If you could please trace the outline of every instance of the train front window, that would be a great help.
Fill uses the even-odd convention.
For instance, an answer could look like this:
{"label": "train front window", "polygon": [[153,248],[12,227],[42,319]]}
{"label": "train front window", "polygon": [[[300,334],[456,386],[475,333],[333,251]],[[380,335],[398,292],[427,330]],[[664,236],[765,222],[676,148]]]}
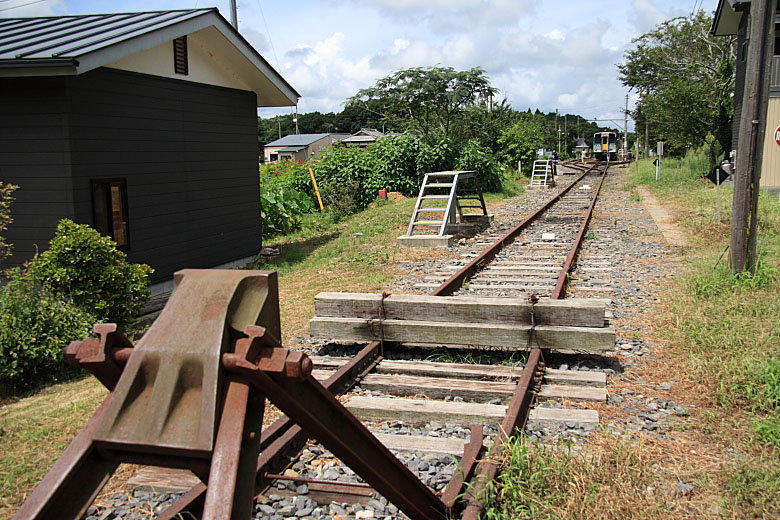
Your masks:
{"label": "train front window", "polygon": [[610,144],[614,144],[616,141],[616,134],[612,133],[610,133],[609,136],[609,142]]}

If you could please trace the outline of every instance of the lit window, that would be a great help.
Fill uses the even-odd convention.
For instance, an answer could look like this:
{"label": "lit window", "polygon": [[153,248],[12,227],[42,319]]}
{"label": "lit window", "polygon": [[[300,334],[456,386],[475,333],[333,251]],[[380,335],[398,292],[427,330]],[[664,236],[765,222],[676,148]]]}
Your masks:
{"label": "lit window", "polygon": [[92,195],[93,219],[95,228],[102,234],[110,237],[116,242],[119,249],[124,250],[129,249],[129,239],[127,211],[126,180],[113,180],[111,181],[92,181]]}

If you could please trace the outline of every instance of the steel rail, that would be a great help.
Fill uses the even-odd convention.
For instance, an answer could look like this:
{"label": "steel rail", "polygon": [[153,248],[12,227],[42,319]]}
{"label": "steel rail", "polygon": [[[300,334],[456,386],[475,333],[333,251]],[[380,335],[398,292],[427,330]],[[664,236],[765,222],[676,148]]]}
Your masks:
{"label": "steel rail", "polygon": [[506,246],[510,245],[520,233],[546,211],[586,175],[598,165],[593,165],[586,171],[582,173],[568,186],[560,191],[542,206],[530,215],[465,266],[450,277],[431,293],[432,296],[448,296],[453,294],[462,287],[464,283],[494,259],[497,254]]}
{"label": "steel rail", "polygon": [[541,383],[541,374],[544,369],[544,364],[540,348],[535,348],[531,352],[517,385],[500,428],[487,457],[478,465],[467,494],[469,503],[462,517],[463,520],[477,520],[484,507],[484,497],[487,485],[495,479],[503,456],[505,442],[515,431],[524,429],[535,394],[534,390]]}
{"label": "steel rail", "polygon": [[551,299],[563,299],[566,295],[566,288],[568,284],[569,274],[573,267],[588,226],[592,216],[593,210],[597,201],[603,181],[609,167],[609,162],[605,166],[595,191],[590,205],[573,244],[561,270],[551,297]]}
{"label": "steel rail", "polygon": [[[284,416],[262,431],[257,470],[257,482],[258,490],[267,487],[267,481],[264,477],[280,464],[280,460],[288,453],[300,451],[309,439],[307,433],[287,417]],[[449,296],[461,287],[463,282],[475,274],[488,263],[506,246],[512,243],[521,232],[571,189],[578,182],[598,165],[594,164],[574,179],[571,184],[554,195],[541,207],[511,230],[480,255],[440,285],[431,295],[438,296]],[[368,373],[381,361],[380,350],[380,342],[371,342],[323,384],[328,391],[334,394],[342,393],[356,384],[362,376]],[[200,518],[207,490],[207,485],[200,483],[183,495],[158,516],[162,520],[171,520],[186,511]],[[519,400],[527,409],[522,417],[523,428],[533,399],[527,395],[527,389],[518,397],[521,388],[519,384],[512,400]],[[520,412],[512,413],[509,408],[502,427],[508,420],[514,424]]]}
{"label": "steel rail", "polygon": [[[497,477],[500,462],[503,457],[505,441],[517,430],[522,431],[525,426],[535,394],[541,384],[544,370],[544,362],[541,350],[536,348],[532,350],[512,398],[504,420],[488,455],[477,468],[475,477],[472,481],[468,496],[469,504],[463,514],[462,520],[477,520],[484,510],[485,487]],[[565,297],[565,289],[569,274],[583,239],[609,166],[607,161],[580,229],[559,276],[551,299],[561,299]]]}

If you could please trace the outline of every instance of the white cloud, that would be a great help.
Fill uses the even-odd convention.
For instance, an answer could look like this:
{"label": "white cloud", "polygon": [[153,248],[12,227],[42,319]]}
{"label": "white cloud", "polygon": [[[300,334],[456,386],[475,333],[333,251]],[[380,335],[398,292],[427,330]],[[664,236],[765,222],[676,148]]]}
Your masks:
{"label": "white cloud", "polygon": [[672,8],[664,10],[656,6],[655,0],[632,0],[633,16],[631,22],[636,28],[639,34],[634,36],[639,36],[653,30],[656,26],[664,21],[677,16],[682,16],[690,14],[690,11],[686,12],[684,9],[676,8]]}
{"label": "white cloud", "polygon": [[560,30],[556,29],[555,29],[544,35],[546,37],[553,40],[565,40],[565,38],[563,34]]}
{"label": "white cloud", "polygon": [[287,80],[302,96],[299,106],[299,112],[320,111],[338,111],[346,98],[355,94],[359,89],[370,85],[380,74],[372,68],[368,55],[355,60],[346,59],[344,49],[346,37],[342,32],[335,32],[331,36],[312,45],[300,44],[286,53],[282,73]]}
{"label": "white cloud", "polygon": [[423,2],[416,0],[369,0],[360,2],[361,6],[374,6],[387,16],[393,20],[409,24],[424,22],[435,32],[447,34],[455,30],[465,30],[470,31],[476,28],[485,29],[491,27],[515,25],[520,17],[534,12],[536,8],[535,3],[531,0],[427,0]]}

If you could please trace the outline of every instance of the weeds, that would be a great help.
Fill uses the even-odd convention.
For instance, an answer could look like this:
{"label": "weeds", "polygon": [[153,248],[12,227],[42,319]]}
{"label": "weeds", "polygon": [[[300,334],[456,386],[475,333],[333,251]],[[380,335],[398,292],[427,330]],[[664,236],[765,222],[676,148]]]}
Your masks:
{"label": "weeds", "polygon": [[529,444],[521,437],[510,437],[505,445],[504,458],[496,486],[488,488],[484,519],[497,520],[526,518],[597,519],[620,519],[632,517],[662,518],[669,515],[669,511],[651,500],[647,494],[648,487],[654,485],[654,477],[647,462],[641,455],[642,447],[615,437],[604,436],[599,439],[598,456],[583,455],[572,450],[570,444],[560,443],[550,448],[537,444]]}

